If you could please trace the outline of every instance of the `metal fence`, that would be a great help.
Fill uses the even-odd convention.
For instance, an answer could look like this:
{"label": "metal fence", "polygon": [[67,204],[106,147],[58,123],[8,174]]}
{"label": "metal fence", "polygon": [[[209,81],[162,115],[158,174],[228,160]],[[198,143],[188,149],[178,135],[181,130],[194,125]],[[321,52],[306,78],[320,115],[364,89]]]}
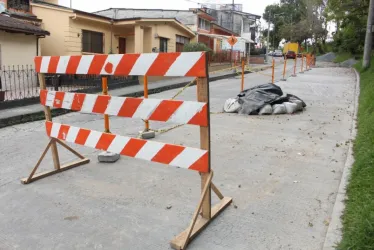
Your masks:
{"label": "metal fence", "polygon": [[[35,98],[39,96],[39,84],[36,71],[31,65],[18,65],[16,66],[3,66],[0,70],[0,102],[8,102],[26,99]],[[46,74],[46,84],[48,89],[73,92],[99,92],[101,89],[101,77],[97,75],[50,75]],[[110,89],[138,84],[138,78],[133,76],[108,76],[108,85]]]}
{"label": "metal fence", "polygon": [[220,51],[214,52],[210,52],[208,55],[209,64],[216,63],[223,63],[240,62],[241,58],[246,56],[245,52],[237,51],[226,50],[222,50]]}

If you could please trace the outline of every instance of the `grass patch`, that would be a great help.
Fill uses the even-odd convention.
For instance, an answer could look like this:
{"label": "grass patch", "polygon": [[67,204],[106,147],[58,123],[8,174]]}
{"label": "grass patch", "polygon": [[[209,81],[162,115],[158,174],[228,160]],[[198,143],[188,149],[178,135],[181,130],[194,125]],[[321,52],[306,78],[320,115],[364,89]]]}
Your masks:
{"label": "grass patch", "polygon": [[336,58],[335,58],[333,62],[336,63],[340,63],[345,61],[351,58],[353,58],[353,55],[352,54],[347,52],[342,52],[344,53],[338,53]]}
{"label": "grass patch", "polygon": [[360,62],[354,66],[360,73],[361,78],[360,87],[360,92],[358,114],[358,131],[354,146],[355,162],[353,166],[347,190],[347,198],[345,211],[343,217],[343,238],[337,248],[340,250],[364,250],[374,249],[374,60],[372,60],[371,67],[363,72]]}

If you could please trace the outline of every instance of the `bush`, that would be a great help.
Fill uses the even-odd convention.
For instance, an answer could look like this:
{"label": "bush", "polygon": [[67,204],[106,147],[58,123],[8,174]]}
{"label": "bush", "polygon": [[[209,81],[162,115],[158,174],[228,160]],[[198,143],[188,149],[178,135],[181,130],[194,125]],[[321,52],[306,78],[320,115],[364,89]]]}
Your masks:
{"label": "bush", "polygon": [[203,51],[210,52],[211,50],[206,44],[202,43],[188,43],[190,44],[185,44],[183,50],[183,52],[188,52]]}

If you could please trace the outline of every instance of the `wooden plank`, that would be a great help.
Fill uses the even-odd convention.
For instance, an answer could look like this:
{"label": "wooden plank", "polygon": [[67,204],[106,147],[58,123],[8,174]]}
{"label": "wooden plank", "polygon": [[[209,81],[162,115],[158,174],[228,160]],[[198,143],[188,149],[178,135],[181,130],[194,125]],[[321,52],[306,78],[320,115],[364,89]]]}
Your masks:
{"label": "wooden plank", "polygon": [[34,177],[32,179],[28,180],[28,178],[24,178],[20,181],[24,184],[28,184],[34,181],[59,173],[70,169],[76,167],[89,163],[90,161],[90,160],[86,158],[84,159],[78,160],[68,164],[66,164],[62,166],[58,169],[41,173],[34,175]]}
{"label": "wooden plank", "polygon": [[[51,147],[52,155],[54,166],[54,167],[56,170],[60,169],[60,164],[58,152],[56,143],[57,142],[53,141]],[[45,76],[44,74],[38,73],[38,77],[41,91],[46,89]],[[47,121],[52,121],[52,117],[50,107],[48,107],[44,106],[44,110],[45,116]]]}
{"label": "wooden plank", "polygon": [[[197,98],[199,102],[206,102],[208,111],[207,113],[208,119],[208,126],[204,127],[205,126],[200,126],[200,145],[201,149],[208,150],[209,157],[208,158],[208,169],[210,172],[211,166],[210,140],[210,116],[209,93],[209,85],[208,78],[197,78]],[[210,219],[211,215],[211,191],[210,187],[204,198],[202,209],[202,216],[207,219]],[[201,189],[203,190],[204,186],[208,179],[210,173],[201,173]]]}
{"label": "wooden plank", "polygon": [[219,190],[214,184],[212,181],[211,186],[211,187],[214,192],[218,197],[219,199],[223,199],[225,197],[223,195]]}
{"label": "wooden plank", "polygon": [[57,144],[58,143],[66,149],[68,150],[75,155],[81,159],[85,159],[85,157],[76,151],[60,140],[56,139]]}
{"label": "wooden plank", "polygon": [[207,192],[210,187],[211,181],[213,176],[213,172],[211,171],[208,178],[202,191],[202,194],[197,207],[194,213],[193,218],[189,227],[188,232],[186,236],[185,241],[183,245],[182,249],[185,249],[186,248],[189,241],[189,239],[195,224],[199,214],[199,212],[201,209],[202,203],[203,205],[204,198]]}
{"label": "wooden plank", "polygon": [[[190,237],[189,241],[193,240],[210,222],[222,212],[225,208],[231,204],[232,200],[232,198],[228,197],[224,197],[219,203],[212,207],[212,208],[211,214],[212,216],[210,220],[200,217],[197,220],[190,236]],[[189,228],[187,228],[187,229],[174,238],[170,243],[171,247],[174,249],[179,250],[183,249],[184,240],[185,240],[189,230]]]}
{"label": "wooden plank", "polygon": [[33,169],[29,176],[26,180],[28,180],[25,182],[29,182],[35,173],[45,156],[49,149],[54,139],[51,139],[48,144],[38,161],[37,163]]}

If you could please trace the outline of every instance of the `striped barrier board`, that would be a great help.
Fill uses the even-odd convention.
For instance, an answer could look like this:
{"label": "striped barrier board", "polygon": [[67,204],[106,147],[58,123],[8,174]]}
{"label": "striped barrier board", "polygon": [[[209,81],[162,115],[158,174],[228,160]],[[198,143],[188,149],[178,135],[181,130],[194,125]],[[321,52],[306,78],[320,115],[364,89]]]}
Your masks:
{"label": "striped barrier board", "polygon": [[76,127],[47,121],[46,126],[47,135],[50,137],[77,144],[93,148],[123,155],[139,159],[166,164],[177,167],[204,172],[208,172],[208,151],[200,149],[187,147],[178,145],[168,144],[154,141],[150,141],[123,136],[86,129]]}
{"label": "striped barrier board", "polygon": [[107,75],[127,75],[168,76],[183,76],[206,77],[206,57],[204,52],[196,52],[180,53],[175,53],[122,54],[100,55],[59,56],[51,56],[35,57],[36,72],[40,73],[63,74],[84,74]]}
{"label": "striped barrier board", "polygon": [[51,107],[68,109],[85,113],[90,113],[105,114],[115,116],[125,117],[167,122],[172,122],[180,124],[187,124],[203,126],[208,126],[207,111],[207,103],[199,102],[172,100],[148,99],[141,98],[117,97],[105,95],[64,92],[58,91],[40,90],[40,96],[41,104],[45,106]]}

